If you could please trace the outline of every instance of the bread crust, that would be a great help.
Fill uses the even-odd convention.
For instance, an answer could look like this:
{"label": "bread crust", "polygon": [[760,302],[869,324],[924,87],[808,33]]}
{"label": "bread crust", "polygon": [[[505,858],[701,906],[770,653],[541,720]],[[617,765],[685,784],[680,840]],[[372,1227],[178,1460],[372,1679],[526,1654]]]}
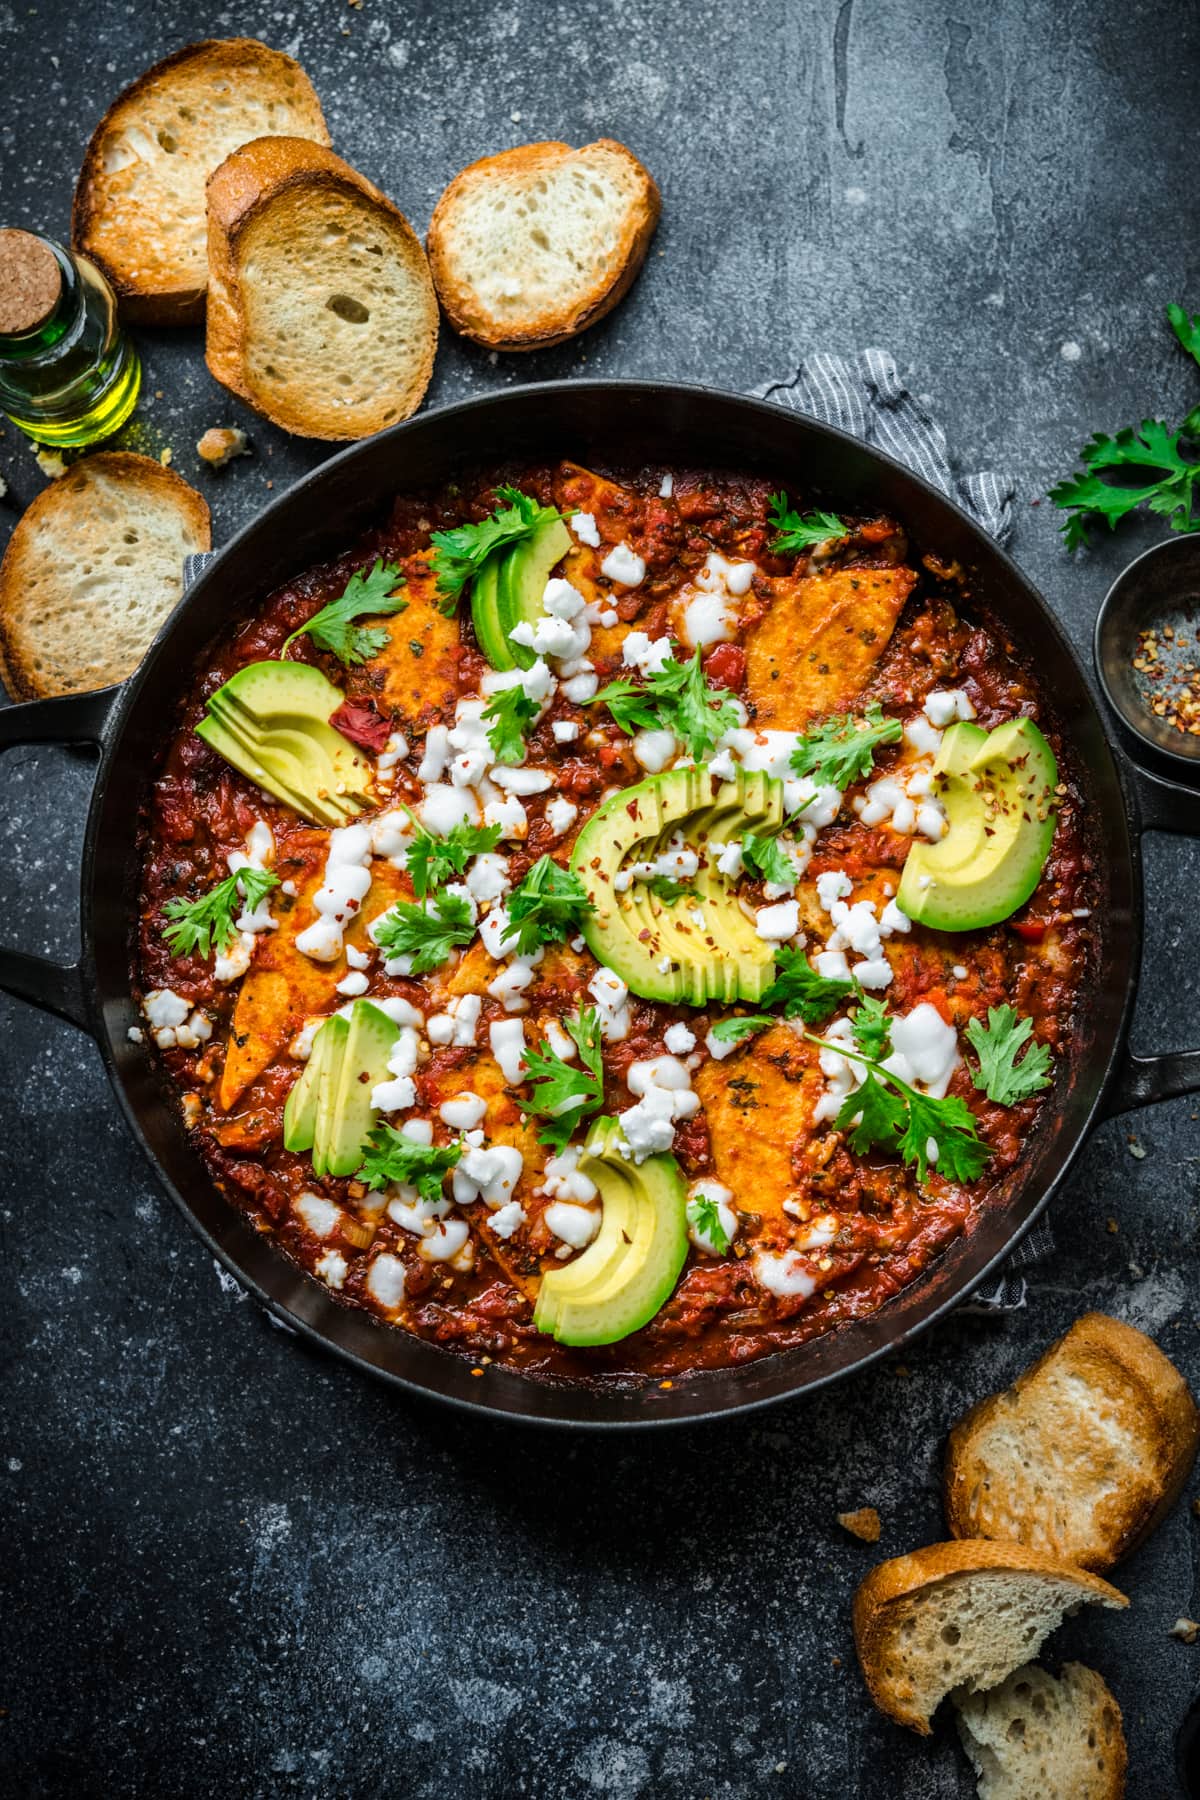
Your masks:
{"label": "bread crust", "polygon": [[211,549],[210,509],[201,494],[174,471],[148,457],[125,451],[109,451],[91,455],[72,467],[67,475],[44,489],[24,512],[13,533],[0,566],[0,673],[14,701],[30,700],[85,690],[87,684],[49,683],[40,678],[32,662],[29,635],[23,626],[20,608],[36,558],[35,533],[39,527],[53,526],[56,512],[69,513],[80,484],[103,477],[127,487],[133,494],[153,492],[160,501],[165,496],[179,509],[202,549]]}
{"label": "bread crust", "polygon": [[[448,185],[435,206],[426,239],[431,271],[443,311],[456,332],[488,348],[511,352],[541,350],[566,341],[599,321],[623,299],[639,273],[661,213],[661,195],[653,177],[632,151],[618,141],[604,138],[576,149],[560,140],[547,140],[481,158],[464,168]],[[634,171],[643,189],[623,235],[617,266],[611,280],[596,288],[580,303],[555,314],[547,312],[502,332],[480,322],[470,302],[471,289],[457,277],[448,229],[457,202],[472,185],[497,181],[600,149],[619,155]]]}
{"label": "bread crust", "polygon": [[953,1579],[984,1571],[1045,1578],[1077,1586],[1080,1598],[1122,1609],[1130,1604],[1125,1595],[1098,1576],[1054,1556],[1013,1543],[974,1539],[936,1543],[879,1564],[867,1574],[854,1595],[852,1615],[854,1636],[862,1672],[873,1702],[882,1712],[923,1735],[930,1735],[931,1723],[904,1703],[886,1670],[886,1650],[896,1622],[909,1598]]}
{"label": "bread crust", "polygon": [[[1097,1672],[1076,1662],[1063,1664],[1058,1680],[1036,1664],[1017,1669],[999,1688],[957,1702],[959,1736],[980,1780],[980,1793],[997,1791],[993,1775],[997,1773],[1010,1793],[1027,1788],[1028,1779],[1047,1779],[1060,1799],[1123,1800],[1128,1761],[1121,1709],[1109,1686]],[[1039,1691],[1056,1707],[1074,1706],[1073,1717],[1052,1735],[1060,1741],[1052,1773],[1039,1759],[1048,1746],[1031,1746],[1024,1732],[997,1745],[997,1731],[986,1732],[988,1708],[1008,1709],[1014,1718],[1020,1715],[1013,1689],[1022,1682]]]}
{"label": "bread crust", "polygon": [[[1192,1468],[1200,1439],[1200,1416],[1183,1376],[1151,1339],[1133,1327],[1095,1311],[1084,1315],[1004,1392],[979,1401],[949,1433],[943,1480],[944,1509],[949,1530],[957,1538],[1011,1538],[1047,1549],[1093,1571],[1107,1570],[1147,1538],[1174,1504]],[[1124,1467],[1093,1515],[1093,1531],[1085,1537],[1058,1528],[1046,1505],[1039,1506],[1036,1492],[1025,1494],[998,1519],[999,1502],[990,1509],[984,1483],[988,1473],[985,1434],[999,1422],[1018,1435],[1022,1427],[1016,1411],[1027,1395],[1032,1410],[1040,1378],[1059,1361],[1109,1403],[1115,1413],[1152,1443],[1151,1460]],[[1070,1470],[1062,1471],[1062,1483],[1070,1483]]]}
{"label": "bread crust", "polygon": [[299,138],[258,138],[238,148],[209,178],[207,186],[209,283],[205,361],[214,377],[266,418],[297,435],[327,440],[346,440],[371,434],[315,424],[312,416],[284,404],[268,408],[249,384],[245,363],[247,336],[238,257],[240,244],[251,224],[290,188],[323,188],[364,199],[386,213],[428,280],[433,321],[421,365],[411,384],[416,396],[409,413],[418,407],[431,379],[437,340],[437,307],[423,246],[405,215],[376,186],[327,148]]}
{"label": "bread crust", "polygon": [[123,318],[133,323],[168,326],[199,323],[205,315],[206,284],[182,283],[170,288],[155,289],[134,281],[96,242],[96,227],[105,209],[104,139],[123,112],[135,109],[145,94],[166,74],[188,62],[205,59],[216,65],[235,65],[249,54],[264,57],[302,82],[318,118],[326,145],[331,142],[318,96],[303,68],[292,58],[252,38],[238,38],[204,39],[182,47],[146,69],[115,98],[98,121],[86,148],[73,199],[71,232],[73,245],[102,271],[118,298]]}

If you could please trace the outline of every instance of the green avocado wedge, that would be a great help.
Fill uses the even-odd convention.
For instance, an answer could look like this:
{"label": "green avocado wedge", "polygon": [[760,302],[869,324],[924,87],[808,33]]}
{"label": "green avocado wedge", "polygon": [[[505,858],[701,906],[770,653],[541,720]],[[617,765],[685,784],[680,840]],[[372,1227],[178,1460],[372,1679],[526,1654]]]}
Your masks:
{"label": "green avocado wedge", "polygon": [[378,1118],[371,1105],[372,1088],[388,1079],[388,1061],[399,1034],[398,1027],[379,1007],[359,998],[351,1008],[348,1035],[341,1055],[336,1094],[333,1101],[332,1130],[324,1145],[325,1172],[335,1176],[351,1176],[361,1165],[364,1145]]}
{"label": "green avocado wedge", "polygon": [[350,1029],[347,1019],[339,1014],[328,1019],[317,1035],[328,1039],[316,1078],[316,1094],[312,1162],[314,1174],[321,1176],[331,1172],[329,1165],[329,1151],[333,1143],[336,1120],[336,1103],[339,1089],[342,1060]]}
{"label": "green avocado wedge", "polygon": [[239,772],[313,822],[331,827],[341,825],[371,802],[371,768],[366,757],[327,722],[345,697],[318,669],[303,663],[265,661],[250,664],[238,671],[208,698],[205,715],[196,728],[198,735]]}
{"label": "green avocado wedge", "polygon": [[[766,833],[779,829],[783,817],[782,783],[764,773],[739,770],[734,780],[718,782],[700,767],[665,771],[610,797],[587,821],[572,852],[571,867],[582,881],[592,906],[581,928],[592,953],[641,997],[702,1007],[709,1002],[758,1001],[776,974],[773,947],[759,936],[737,902],[735,887],[715,866],[722,846],[747,832]],[[665,900],[647,882],[632,880],[618,887],[618,878],[630,863],[652,861],[678,834],[699,856],[700,868],[681,896]]]}
{"label": "green avocado wedge", "polygon": [[607,1345],[630,1335],[652,1319],[672,1293],[687,1258],[686,1183],[674,1155],[658,1154],[639,1164],[620,1155],[621,1130],[617,1120],[602,1119],[592,1127],[578,1168],[597,1184],[602,1206],[602,1224],[592,1244],[567,1267],[549,1269],[543,1277],[534,1314],[535,1327],[568,1347]]}
{"label": "green avocado wedge", "polygon": [[479,649],[493,668],[499,671],[511,670],[517,666],[513,648],[508,643],[501,628],[498,593],[500,567],[507,553],[501,550],[487,557],[471,585],[471,605],[472,621]]}
{"label": "green avocado wedge", "polygon": [[947,728],[934,764],[934,791],[947,813],[948,829],[938,843],[914,843],[906,860],[896,900],[901,910],[920,924],[937,930],[964,931],[985,928],[1008,918],[1033,895],[1054,838],[1058,770],[1052,750],[1037,725],[1025,716],[1005,722],[988,733],[968,721]]}
{"label": "green avocado wedge", "polygon": [[283,1139],[285,1149],[297,1153],[313,1149],[316,1126],[318,1093],[322,1068],[332,1048],[333,1039],[324,1025],[314,1035],[309,1058],[300,1076],[288,1094],[284,1112]]}
{"label": "green avocado wedge", "polygon": [[498,581],[499,617],[501,632],[516,666],[529,669],[536,659],[535,652],[527,646],[512,643],[510,633],[521,622],[535,624],[544,614],[543,595],[552,570],[571,549],[572,539],[565,523],[559,519],[552,519],[538,527],[530,536],[513,547],[501,563]]}

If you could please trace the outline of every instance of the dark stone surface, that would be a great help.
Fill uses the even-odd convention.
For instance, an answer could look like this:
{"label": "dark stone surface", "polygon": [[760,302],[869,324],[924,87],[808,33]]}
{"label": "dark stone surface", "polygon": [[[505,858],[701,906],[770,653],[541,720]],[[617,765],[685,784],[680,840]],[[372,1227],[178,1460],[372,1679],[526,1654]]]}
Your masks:
{"label": "dark stone surface", "polygon": [[[927,1337],[899,1367],[747,1423],[633,1442],[507,1432],[397,1399],[275,1332],[199,1250],[120,1126],[95,1050],[69,1028],[8,1002],[0,1006],[7,1419],[2,1467],[7,1598],[0,1751],[8,1793],[488,1796],[953,1797],[974,1789],[947,1727],[926,1745],[889,1726],[864,1702],[849,1638],[849,1595],[875,1554],[838,1531],[835,1510],[877,1504],[888,1554],[940,1535],[939,1452],[948,1420],[1016,1371],[1086,1305],[1144,1325],[1199,1380],[1194,1267],[1200,1139],[1194,1102],[1178,1101],[1097,1131],[1055,1213],[1058,1253],[1032,1277],[1029,1310],[1003,1324],[963,1319]],[[65,233],[72,180],[91,124],[121,84],[189,37],[253,31],[302,58],[321,92],[336,145],[424,225],[443,183],[470,158],[528,138],[618,136],[644,156],[663,186],[665,218],[640,284],[614,317],[578,342],[535,358],[498,360],[443,337],[432,401],[572,371],[702,378],[740,389],[789,372],[806,351],[888,345],[946,421],[964,468],[1003,464],[1019,475],[1017,552],[1084,646],[1099,597],[1122,561],[1161,532],[1138,527],[1073,564],[1062,554],[1051,509],[1032,505],[1091,430],[1190,407],[1200,382],[1161,324],[1168,298],[1200,303],[1190,212],[1198,24],[1169,0],[956,7],[934,0],[845,0],[841,6],[634,0],[607,5],[315,3],[226,10],[208,0],[75,6],[0,2],[0,183],[5,221]],[[1177,1614],[1195,1613],[1195,1526],[1185,1502],[1120,1575],[1135,1601],[1127,1615],[1069,1622],[1049,1652],[1095,1660],[1125,1707],[1136,1796],[1172,1794],[1171,1744],[1200,1656],[1166,1635]],[[209,378],[191,333],[143,333],[148,389],[129,442],[174,458],[210,494],[219,541],[322,454],[248,418]],[[10,752],[0,794],[0,936],[29,948],[72,952],[76,850],[89,769],[67,753]],[[1150,938],[1137,1035],[1158,1049],[1194,1040],[1195,847],[1155,840],[1148,863]],[[256,454],[217,478],[199,476],[193,443],[209,423],[248,422]],[[0,440],[0,469],[21,504],[42,480],[13,430]]]}

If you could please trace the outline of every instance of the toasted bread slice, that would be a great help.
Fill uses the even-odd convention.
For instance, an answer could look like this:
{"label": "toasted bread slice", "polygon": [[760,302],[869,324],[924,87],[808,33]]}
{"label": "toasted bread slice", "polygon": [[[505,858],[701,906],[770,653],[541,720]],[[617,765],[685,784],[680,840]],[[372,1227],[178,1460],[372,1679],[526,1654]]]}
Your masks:
{"label": "toasted bread slice", "polygon": [[94,689],[119,681],[131,673],[183,592],[183,557],[211,548],[209,510],[203,498],[180,477],[151,458],[122,452],[106,452],[83,459],[36,498],[17,524],[0,567],[0,667],[13,698],[28,699]]}
{"label": "toasted bread slice", "polygon": [[460,333],[487,347],[513,351],[544,348],[574,336],[607,314],[628,291],[643,261],[662,208],[656,182],[631,151],[613,140],[603,139],[578,149],[557,141],[536,143],[476,161],[453,179],[435,207],[427,239],[433,276],[445,314]]}
{"label": "toasted bread slice", "polygon": [[952,1535],[1019,1541],[1098,1572],[1109,1568],[1149,1533],[1172,1505],[1193,1466],[1200,1432],[1197,1410],[1183,1377],[1156,1345],[1136,1329],[1096,1312],[1082,1316],[1009,1390],[980,1402],[950,1433],[944,1478],[945,1513]]}
{"label": "toasted bread slice", "polygon": [[959,1733],[977,1775],[979,1800],[1121,1800],[1125,1790],[1127,1755],[1120,1708],[1103,1679],[1093,1670],[1074,1663],[1064,1665],[1059,1680],[1033,1664],[1017,1670],[993,1691],[957,1700]]}
{"label": "toasted bread slice", "polygon": [[405,217],[378,189],[330,151],[300,138],[260,138],[236,151],[211,177],[208,192],[210,286],[206,354],[212,375],[281,427],[302,436],[326,439],[359,439],[411,415],[428,389],[437,341],[438,310],[424,250]]}
{"label": "toasted bread slice", "polygon": [[853,1610],[855,1640],[864,1677],[874,1703],[896,1721],[928,1735],[936,1707],[951,1690],[977,1691],[993,1688],[1032,1656],[1065,1615],[1086,1601],[1121,1609],[1129,1604],[1125,1596],[1098,1577],[1044,1553],[1016,1545],[973,1540],[937,1544],[882,1563],[870,1572],[856,1592]]}
{"label": "toasted bread slice", "polygon": [[156,325],[194,322],[202,318],[208,277],[204,188],[209,175],[240,144],[263,135],[300,136],[328,145],[330,139],[317,95],[303,70],[291,58],[252,39],[206,40],[183,48],[146,71],[116,99],[92,134],[76,189],[72,227],[75,246],[100,265],[118,295],[127,318]]}

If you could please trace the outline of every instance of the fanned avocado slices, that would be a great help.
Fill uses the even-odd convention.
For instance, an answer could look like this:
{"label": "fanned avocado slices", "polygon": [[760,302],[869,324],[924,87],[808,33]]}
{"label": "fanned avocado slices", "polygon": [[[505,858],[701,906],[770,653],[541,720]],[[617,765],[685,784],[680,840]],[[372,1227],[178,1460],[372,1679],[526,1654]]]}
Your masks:
{"label": "fanned avocado slices", "polygon": [[534,625],[543,615],[542,598],[550,573],[572,548],[572,538],[563,520],[555,518],[543,523],[526,538],[489,556],[471,586],[472,621],[480,648],[493,668],[501,671],[532,667],[536,654],[526,646],[512,643],[510,633],[522,620]]}
{"label": "fanned avocado slices", "polygon": [[209,698],[205,716],[196,728],[197,734],[243,775],[314,823],[331,827],[343,825],[371,802],[371,772],[368,760],[327,721],[345,699],[342,691],[310,664],[262,660],[240,669]]}
{"label": "fanned avocado slices", "polygon": [[364,1145],[377,1118],[370,1104],[373,1087],[387,1080],[389,1060],[399,1029],[381,1009],[367,1000],[355,1000],[348,1019],[339,1013],[329,1017],[315,1034],[308,1064],[288,1095],[284,1115],[284,1145],[291,1152],[311,1151],[315,1175],[351,1176],[361,1164]]}

